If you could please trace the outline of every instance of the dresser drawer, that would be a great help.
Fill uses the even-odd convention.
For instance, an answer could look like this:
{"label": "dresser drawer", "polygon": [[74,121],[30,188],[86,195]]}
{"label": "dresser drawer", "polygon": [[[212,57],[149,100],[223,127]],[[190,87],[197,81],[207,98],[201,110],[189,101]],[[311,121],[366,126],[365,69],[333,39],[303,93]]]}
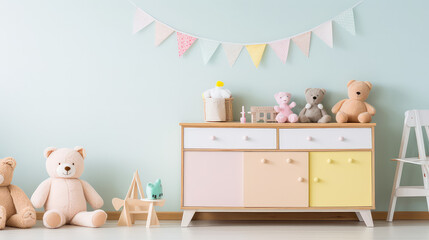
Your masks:
{"label": "dresser drawer", "polygon": [[279,129],[279,145],[280,149],[372,149],[372,137],[371,128],[320,128],[316,129],[312,128],[299,128],[295,129]]}
{"label": "dresser drawer", "polygon": [[250,128],[184,128],[184,148],[201,149],[276,149],[276,129],[256,128],[248,129]]}

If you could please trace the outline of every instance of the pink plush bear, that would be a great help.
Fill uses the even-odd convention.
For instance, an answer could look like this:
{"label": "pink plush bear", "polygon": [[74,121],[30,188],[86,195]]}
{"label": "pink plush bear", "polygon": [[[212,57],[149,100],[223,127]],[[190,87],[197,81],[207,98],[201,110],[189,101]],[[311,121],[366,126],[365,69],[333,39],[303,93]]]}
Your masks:
{"label": "pink plush bear", "polygon": [[50,177],[41,183],[35,191],[31,198],[31,201],[35,208],[41,208],[43,205],[46,211],[43,217],[43,224],[48,228],[57,228],[66,224],[70,224],[91,227],[100,227],[106,222],[107,214],[102,210],[97,210],[90,212],[87,211],[87,201],[93,209],[100,209],[103,205],[103,200],[90,184],[85,181],[79,179],[83,172],[84,168],[84,159],[86,156],[85,150],[81,147],[76,147],[72,149],[63,148],[57,149],[53,147],[49,147],[44,152],[46,159],[46,169]]}
{"label": "pink plush bear", "polygon": [[276,117],[277,122],[282,123],[288,122],[293,123],[297,122],[298,120],[298,116],[292,112],[294,111],[290,110],[295,107],[297,103],[293,102],[288,105],[289,102],[291,97],[291,94],[286,92],[279,92],[274,95],[275,98],[279,106],[274,106],[274,110],[279,114]]}

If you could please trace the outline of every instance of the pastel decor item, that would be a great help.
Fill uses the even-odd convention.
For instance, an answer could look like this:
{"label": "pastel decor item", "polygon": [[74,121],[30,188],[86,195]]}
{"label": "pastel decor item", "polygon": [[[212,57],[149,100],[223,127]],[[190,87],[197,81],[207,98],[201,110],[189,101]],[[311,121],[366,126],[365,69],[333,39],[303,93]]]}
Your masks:
{"label": "pastel decor item", "polygon": [[246,45],[246,48],[249,53],[254,64],[256,68],[259,66],[261,60],[265,50],[266,44],[258,44],[254,45]]}
{"label": "pastel decor item", "polygon": [[220,43],[215,41],[207,40],[200,39],[199,44],[202,52],[203,60],[204,64],[207,64],[213,55],[216,51],[220,44]]}
{"label": "pastel decor item", "polygon": [[[112,199],[112,203],[114,207],[117,211],[122,208],[122,211],[119,218],[118,223],[119,226],[132,226],[137,218],[147,215],[146,227],[159,226],[160,224],[155,210],[155,206],[163,206],[166,200],[162,199],[154,199],[144,198],[144,194],[138,171],[136,171],[133,176],[132,182],[124,199],[116,198]],[[161,188],[161,193],[158,187],[156,195],[162,197],[162,188],[160,180],[159,179],[159,185]]]}
{"label": "pastel decor item", "polygon": [[177,32],[178,50],[179,57],[181,57],[192,45],[197,39],[197,38],[190,36],[180,32]]}
{"label": "pastel decor item", "polygon": [[223,82],[217,81],[215,88],[210,89],[206,90],[203,94],[204,106],[204,115],[205,121],[233,121],[232,103],[233,99],[231,96],[231,92],[227,89],[223,89]]}
{"label": "pastel decor item", "polygon": [[241,123],[246,123],[246,114],[245,116],[246,113],[243,105],[242,107],[241,115],[240,122]]}
{"label": "pastel decor item", "polygon": [[331,48],[333,48],[333,40],[332,25],[332,21],[329,21],[320,25],[315,29],[312,32],[325,43]]}
{"label": "pastel decor item", "polygon": [[290,44],[290,39],[284,39],[286,40],[282,40],[274,42],[269,44],[281,61],[283,63],[285,63],[287,59],[288,55],[289,48]]}
{"label": "pastel decor item", "polygon": [[[103,205],[103,199],[89,183],[78,178],[82,175],[84,168],[84,160],[86,157],[86,151],[81,147],[75,147],[74,149],[49,147],[43,152],[46,159],[46,168],[49,178],[42,182],[35,191],[30,199],[35,208],[40,208],[44,206],[45,212],[43,216],[43,223],[46,228],[58,228],[66,224],[69,224],[88,227],[101,227],[106,221],[107,215],[104,211],[100,209]],[[90,205],[96,211],[87,211],[87,201]]]}
{"label": "pastel decor item", "polygon": [[289,102],[291,98],[291,94],[286,92],[279,92],[274,95],[274,96],[276,100],[279,105],[278,106],[274,106],[274,110],[278,113],[276,117],[276,121],[280,123],[285,123],[287,122],[294,123],[298,121],[298,117],[297,115],[293,113],[292,108],[296,107],[296,103],[294,102],[289,103]]}
{"label": "pastel decor item", "polygon": [[137,8],[135,14],[134,19],[133,30],[133,34],[134,34],[141,30],[150,24],[154,21],[154,18],[149,15],[139,8]]}
{"label": "pastel decor item", "polygon": [[15,158],[9,157],[0,160],[0,230],[4,229],[6,226],[20,228],[30,228],[36,224],[36,213],[29,199],[23,191],[17,186],[11,184],[16,164]]}
{"label": "pastel decor item", "polygon": [[159,22],[155,22],[155,45],[158,46],[171,35],[174,31],[174,30],[163,24]]}
{"label": "pastel decor item", "polygon": [[231,97],[231,93],[230,90],[226,89],[223,88],[224,84],[222,81],[217,81],[216,84],[215,88],[210,89],[205,91],[203,94],[204,98],[229,98]]}
{"label": "pastel decor item", "polygon": [[353,35],[355,35],[356,34],[355,29],[355,24],[354,17],[353,8],[350,8],[339,15],[332,20],[345,29]]}
{"label": "pastel decor item", "polygon": [[249,114],[251,114],[251,123],[273,123],[277,122],[276,117],[278,113],[274,110],[274,107],[270,106],[271,107],[259,106],[251,106]]}
{"label": "pastel decor item", "polygon": [[307,102],[305,106],[301,111],[299,115],[299,122],[304,123],[327,123],[331,121],[331,116],[327,113],[322,104],[323,99],[326,93],[326,89],[316,88],[307,88],[305,91],[305,98]]}
{"label": "pastel decor item", "polygon": [[311,32],[307,32],[292,38],[292,40],[300,49],[308,58],[309,55],[310,44],[311,36]]}
{"label": "pastel decor item", "polygon": [[229,65],[232,67],[235,63],[239,56],[241,52],[243,47],[242,45],[234,44],[230,44],[222,43],[222,47],[226,55]]}
{"label": "pastel decor item", "polygon": [[147,199],[149,199],[154,200],[163,198],[163,191],[161,181],[162,180],[158,179],[153,183],[149,182],[146,187]]}
{"label": "pastel decor item", "polygon": [[336,116],[336,121],[339,123],[345,123],[349,122],[354,123],[367,123],[371,122],[372,118],[376,112],[375,108],[366,102],[364,101],[368,98],[371,88],[372,90],[372,84],[367,81],[362,81],[350,80],[347,85],[348,89],[348,93],[349,99],[344,99],[340,101],[333,106],[332,111]]}

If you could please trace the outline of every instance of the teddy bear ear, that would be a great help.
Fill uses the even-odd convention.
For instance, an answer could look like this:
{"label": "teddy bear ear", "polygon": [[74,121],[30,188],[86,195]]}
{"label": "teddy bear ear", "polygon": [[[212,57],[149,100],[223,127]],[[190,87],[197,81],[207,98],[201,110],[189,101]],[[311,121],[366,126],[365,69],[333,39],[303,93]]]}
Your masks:
{"label": "teddy bear ear", "polygon": [[57,150],[57,148],[53,147],[49,147],[45,149],[44,151],[44,155],[47,159],[51,154],[51,153]]}
{"label": "teddy bear ear", "polygon": [[307,88],[305,91],[305,95],[310,89],[311,91],[311,88]]}
{"label": "teddy bear ear", "polygon": [[76,151],[79,153],[80,153],[80,154],[85,160],[86,156],[86,151],[82,148],[84,147],[78,146],[77,146],[73,149]]}
{"label": "teddy bear ear", "polygon": [[363,82],[368,85],[370,90],[372,89],[372,84],[368,81]]}
{"label": "teddy bear ear", "polygon": [[322,94],[326,94],[326,90],[322,88],[320,90],[324,93]]}
{"label": "teddy bear ear", "polygon": [[7,157],[7,158],[1,160],[1,163],[4,164],[10,165],[13,168],[11,169],[15,169],[16,165],[16,163],[15,159],[11,157]]}
{"label": "teddy bear ear", "polygon": [[347,85],[347,87],[348,87],[357,80],[350,80]]}

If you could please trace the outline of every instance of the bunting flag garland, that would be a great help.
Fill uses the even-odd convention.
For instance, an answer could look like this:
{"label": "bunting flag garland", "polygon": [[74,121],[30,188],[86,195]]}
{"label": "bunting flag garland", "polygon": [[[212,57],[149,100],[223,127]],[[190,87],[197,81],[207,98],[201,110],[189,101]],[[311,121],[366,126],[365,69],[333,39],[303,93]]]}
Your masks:
{"label": "bunting flag garland", "polygon": [[246,45],[246,48],[249,53],[254,64],[256,68],[258,67],[263,55],[265,50],[266,44],[257,44],[253,45]]}
{"label": "bunting flag garland", "polygon": [[286,40],[282,40],[275,42],[269,44],[270,46],[283,63],[285,63],[287,59],[290,43],[290,39],[284,39]]}
{"label": "bunting flag garland", "polygon": [[174,31],[174,30],[159,22],[156,22],[155,29],[155,45],[158,46],[171,35]]}
{"label": "bunting flag garland", "polygon": [[242,45],[234,44],[228,44],[224,43],[223,42],[222,47],[227,57],[229,65],[232,67],[235,63],[241,52],[243,47]]}
{"label": "bunting flag garland", "polygon": [[133,31],[133,35],[134,34],[141,30],[150,24],[154,21],[154,18],[146,13],[142,10],[138,8],[137,7],[134,19]]}
{"label": "bunting flag garland", "polygon": [[197,39],[197,38],[190,36],[180,32],[177,32],[178,49],[179,57],[181,57],[190,47]]}
{"label": "bunting flag garland", "polygon": [[345,11],[333,19],[333,21],[337,23],[352,34],[353,35],[357,34],[356,33],[355,30],[355,26],[354,17],[353,8],[352,8]]}
{"label": "bunting flag garland", "polygon": [[309,56],[309,52],[311,35],[311,31],[309,32],[307,32],[293,38],[292,39],[292,40],[301,50],[308,58]]}
{"label": "bunting flag garland", "polygon": [[220,44],[221,43],[209,40],[205,40],[201,39],[199,42],[199,44],[201,48],[204,64],[207,64],[213,55],[216,51]]}
{"label": "bunting flag garland", "polygon": [[240,43],[224,42],[215,40],[207,39],[180,31],[171,27],[166,24],[159,21],[141,9],[131,2],[136,8],[134,19],[133,30],[134,34],[145,28],[153,22],[155,22],[155,45],[158,46],[164,42],[170,36],[176,31],[178,47],[178,54],[180,58],[194,43],[197,39],[202,53],[203,63],[207,64],[221,44],[230,67],[234,65],[245,46],[256,68],[258,68],[266,48],[267,43],[283,64],[286,63],[288,56],[291,40],[308,58],[309,56],[311,38],[312,32],[315,35],[331,48],[333,48],[333,21],[337,24],[353,35],[356,35],[354,15],[354,8],[360,4],[363,0],[343,12],[338,15],[323,23],[309,30],[295,35],[272,41],[256,43]]}
{"label": "bunting flag garland", "polygon": [[333,48],[333,42],[332,25],[332,21],[329,21],[320,25],[312,31],[312,32],[324,42],[331,48]]}

